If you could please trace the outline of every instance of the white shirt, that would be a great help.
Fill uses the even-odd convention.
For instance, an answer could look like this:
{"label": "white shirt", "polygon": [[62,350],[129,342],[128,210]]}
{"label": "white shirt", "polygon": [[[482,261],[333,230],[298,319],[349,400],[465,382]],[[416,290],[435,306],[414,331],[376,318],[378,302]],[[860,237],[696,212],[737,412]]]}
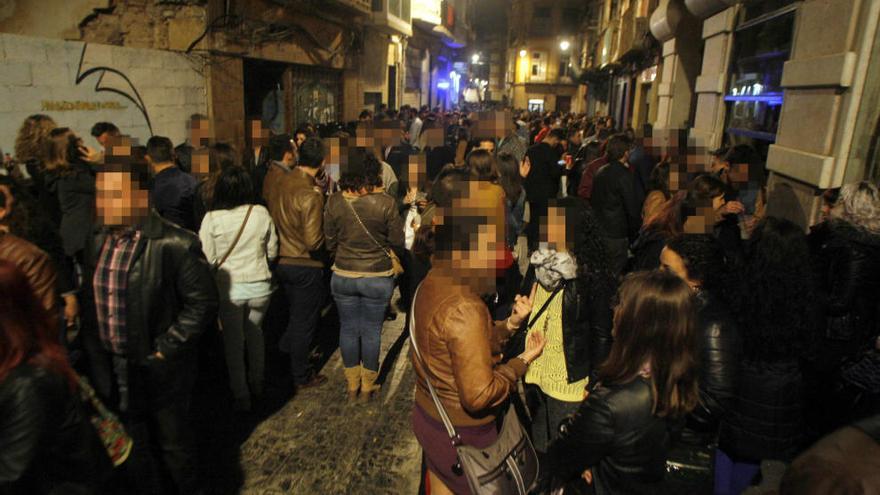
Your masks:
{"label": "white shirt", "polygon": [[[272,279],[268,261],[278,256],[278,240],[274,224],[267,209],[260,205],[254,205],[247,223],[235,247],[218,271],[218,283],[221,292],[226,291],[233,295],[235,285],[264,281]],[[240,229],[250,205],[242,205],[232,209],[211,211],[206,214],[202,222],[199,234],[203,249],[209,263],[216,264],[226,254]]]}

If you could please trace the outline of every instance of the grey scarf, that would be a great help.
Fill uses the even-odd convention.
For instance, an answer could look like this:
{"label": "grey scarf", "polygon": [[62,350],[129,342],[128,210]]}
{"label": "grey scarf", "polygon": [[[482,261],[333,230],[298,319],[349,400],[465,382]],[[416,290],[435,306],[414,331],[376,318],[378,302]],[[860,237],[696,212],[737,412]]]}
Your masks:
{"label": "grey scarf", "polygon": [[576,278],[577,274],[577,265],[574,257],[568,252],[558,252],[545,246],[542,246],[532,254],[530,258],[530,262],[535,268],[535,272],[537,280],[545,290],[550,291],[555,290],[563,280],[571,280]]}

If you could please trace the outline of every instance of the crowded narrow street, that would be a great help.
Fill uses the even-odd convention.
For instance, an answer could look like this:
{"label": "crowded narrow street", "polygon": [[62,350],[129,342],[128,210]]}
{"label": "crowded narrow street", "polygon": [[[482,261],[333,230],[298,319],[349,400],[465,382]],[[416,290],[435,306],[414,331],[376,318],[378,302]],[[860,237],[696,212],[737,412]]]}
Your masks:
{"label": "crowded narrow street", "polygon": [[880,495],[880,0],[0,0],[0,495]]}

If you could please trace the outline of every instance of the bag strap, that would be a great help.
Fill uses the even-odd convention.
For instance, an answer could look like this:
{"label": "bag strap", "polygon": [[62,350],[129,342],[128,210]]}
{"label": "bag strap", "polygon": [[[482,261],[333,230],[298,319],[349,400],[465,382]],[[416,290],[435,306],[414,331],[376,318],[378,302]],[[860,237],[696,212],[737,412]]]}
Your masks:
{"label": "bag strap", "polygon": [[388,256],[391,257],[391,256],[387,249],[380,244],[365,226],[358,214],[351,203],[344,197],[342,197],[342,201],[344,201],[348,206],[353,213],[358,223],[371,240]]}
{"label": "bag strap", "polygon": [[224,264],[233,251],[242,235],[254,205],[250,204],[244,219],[232,243],[227,251],[221,259],[215,266],[215,269],[217,269]]}
{"label": "bag strap", "polygon": [[566,280],[563,279],[559,286],[553,291],[548,299],[544,302],[542,306],[531,321],[527,324],[527,329],[530,329],[540,317],[558,293],[562,291],[562,290],[566,284]]}
{"label": "bag strap", "polygon": [[461,442],[461,438],[457,433],[431,382],[431,373],[418,348],[415,333],[415,303],[421,284],[416,289],[413,295],[411,306],[409,328],[410,340],[414,353],[425,373],[426,382],[436,408],[440,416],[446,430],[454,447],[457,447]]}

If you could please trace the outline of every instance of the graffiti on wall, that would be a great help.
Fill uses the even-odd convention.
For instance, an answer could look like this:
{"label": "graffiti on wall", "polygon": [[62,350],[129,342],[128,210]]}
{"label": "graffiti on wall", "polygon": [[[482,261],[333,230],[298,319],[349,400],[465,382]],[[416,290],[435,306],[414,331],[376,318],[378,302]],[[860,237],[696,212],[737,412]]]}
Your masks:
{"label": "graffiti on wall", "polygon": [[109,92],[117,94],[131,101],[138,108],[145,120],[151,136],[153,133],[152,124],[144,101],[134,85],[123,71],[102,65],[92,64],[88,54],[90,44],[84,43],[80,58],[75,83],[77,86],[91,75],[97,74],[97,79],[94,88],[95,92]]}

